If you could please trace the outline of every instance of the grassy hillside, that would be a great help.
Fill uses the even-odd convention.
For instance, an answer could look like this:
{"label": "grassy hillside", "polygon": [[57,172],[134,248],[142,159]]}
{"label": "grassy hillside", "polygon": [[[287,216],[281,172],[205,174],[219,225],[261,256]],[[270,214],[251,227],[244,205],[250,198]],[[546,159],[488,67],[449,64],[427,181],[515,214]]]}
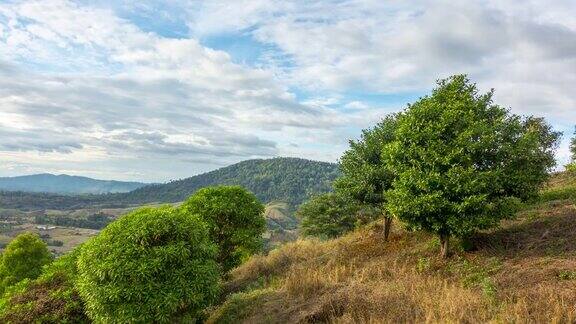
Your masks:
{"label": "grassy hillside", "polygon": [[85,177],[64,175],[42,174],[23,176],[13,177],[0,177],[0,190],[7,191],[42,192],[49,193],[72,194],[92,194],[115,193],[122,193],[131,191],[146,185],[145,183],[116,181],[108,180],[98,180]]}
{"label": "grassy hillside", "polygon": [[115,208],[154,203],[172,203],[182,201],[202,187],[217,185],[241,185],[254,193],[262,202],[281,201],[288,203],[291,209],[305,200],[313,194],[325,192],[330,190],[332,181],[339,175],[337,164],[294,158],[275,158],[262,160],[249,160],[206,173],[188,178],[163,184],[145,186],[129,193],[96,195],[80,195],[74,196],[43,193],[15,192],[0,191],[0,208],[9,208],[25,210],[56,209],[62,210],[88,208]]}
{"label": "grassy hillside", "polygon": [[437,257],[438,243],[437,238],[422,232],[408,233],[396,226],[390,242],[385,243],[382,238],[380,224],[374,224],[338,239],[328,241],[302,240],[284,245],[265,256],[257,256],[233,271],[231,278],[225,285],[225,296],[222,303],[211,311],[210,323],[247,323],[326,322],[346,323],[363,322],[539,322],[566,323],[576,321],[576,175],[563,173],[554,176],[538,201],[528,205],[517,215],[517,219],[503,223],[500,228],[482,233],[472,239],[474,251],[467,251],[457,248],[450,259],[442,260]]}

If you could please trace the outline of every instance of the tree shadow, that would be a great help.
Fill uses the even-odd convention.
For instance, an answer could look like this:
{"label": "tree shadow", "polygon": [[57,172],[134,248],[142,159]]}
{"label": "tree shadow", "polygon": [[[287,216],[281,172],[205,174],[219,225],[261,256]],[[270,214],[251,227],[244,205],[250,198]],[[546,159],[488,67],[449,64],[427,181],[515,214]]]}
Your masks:
{"label": "tree shadow", "polygon": [[479,252],[489,256],[502,257],[534,257],[557,256],[576,256],[576,207],[571,204],[563,204],[559,206],[552,205],[547,208],[528,213],[523,219],[505,224],[501,228],[483,233],[479,233],[472,238],[472,242]]}

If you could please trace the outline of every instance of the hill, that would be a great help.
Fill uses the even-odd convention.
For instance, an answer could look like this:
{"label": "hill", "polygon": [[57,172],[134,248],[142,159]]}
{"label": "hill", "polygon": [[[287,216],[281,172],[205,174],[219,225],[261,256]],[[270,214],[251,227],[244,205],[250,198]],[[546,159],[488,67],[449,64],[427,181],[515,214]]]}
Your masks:
{"label": "hill", "polygon": [[387,244],[381,236],[382,225],[377,223],[335,240],[323,241],[308,239],[286,244],[264,256],[256,256],[234,270],[225,286],[226,293],[221,305],[212,309],[208,323],[280,323],[329,322],[346,323],[369,322],[531,322],[574,323],[576,319],[576,174],[563,173],[555,175],[543,191],[539,200],[526,205],[515,220],[505,221],[500,228],[480,233],[470,240],[474,248],[466,251],[459,247],[448,260],[438,259],[438,239],[424,232],[407,232],[397,227]]}
{"label": "hill", "polygon": [[219,185],[241,185],[254,193],[259,199],[265,203],[276,201],[286,202],[291,210],[313,194],[325,192],[330,190],[332,181],[339,175],[337,164],[294,158],[274,158],[266,159],[248,160],[219,169],[192,177],[163,184],[152,184],[127,193],[96,195],[80,195],[70,196],[42,193],[14,192],[0,192],[0,208],[10,208],[28,210],[53,209],[64,210],[83,208],[114,208],[140,205],[154,203],[173,203],[182,201],[198,189],[208,186]]}
{"label": "hill", "polygon": [[184,200],[195,191],[203,187],[217,185],[240,185],[255,193],[260,200],[266,203],[276,200],[286,202],[293,206],[301,203],[315,193],[330,191],[332,181],[338,176],[339,172],[336,164],[296,158],[274,158],[272,159],[255,159],[245,161],[196,176],[159,185],[151,185],[135,190],[120,197],[122,201],[129,203],[176,202]]}
{"label": "hill", "polygon": [[36,192],[66,194],[92,194],[115,193],[122,193],[131,191],[146,185],[147,184],[136,182],[128,182],[108,180],[99,180],[86,177],[65,175],[41,174],[22,176],[12,177],[0,177],[0,191],[11,191]]}

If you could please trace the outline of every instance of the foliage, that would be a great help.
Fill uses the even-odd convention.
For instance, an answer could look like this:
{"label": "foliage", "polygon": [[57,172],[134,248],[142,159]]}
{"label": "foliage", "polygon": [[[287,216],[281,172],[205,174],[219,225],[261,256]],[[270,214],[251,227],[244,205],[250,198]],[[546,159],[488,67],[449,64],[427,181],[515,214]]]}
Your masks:
{"label": "foliage", "polygon": [[567,170],[572,172],[576,172],[576,131],[575,129],[573,137],[571,140],[570,145],[571,159],[571,163],[569,163],[566,167]]}
{"label": "foliage", "polygon": [[0,268],[0,275],[2,288],[8,287],[25,279],[36,279],[41,273],[42,267],[52,261],[52,257],[46,245],[37,234],[27,232],[19,235],[9,243],[3,253]]}
{"label": "foliage", "polygon": [[384,231],[384,237],[387,241],[390,231],[392,219],[390,215],[385,216],[386,191],[391,188],[395,176],[395,172],[382,158],[382,151],[384,146],[394,141],[398,115],[392,114],[386,117],[373,128],[363,130],[360,141],[350,141],[350,147],[343,155],[340,160],[340,168],[343,175],[335,181],[336,190],[341,194],[348,196],[355,200],[360,204],[374,208],[379,209],[381,214],[385,214]]}
{"label": "foliage", "polygon": [[431,95],[422,98],[407,108],[398,120],[395,142],[385,146],[383,156],[398,173],[392,189],[387,192],[389,199],[387,206],[390,212],[405,222],[412,229],[423,229],[438,234],[441,238],[443,256],[447,253],[448,236],[452,235],[466,236],[477,230],[493,227],[502,219],[513,215],[518,199],[526,199],[535,195],[548,175],[548,171],[554,164],[553,150],[559,136],[541,119],[531,117],[523,119],[494,104],[492,100],[493,92],[478,94],[477,88],[462,74],[438,82],[438,86]]}
{"label": "foliage", "polygon": [[74,286],[74,281],[77,275],[77,268],[76,264],[80,250],[80,246],[76,249],[60,257],[44,268],[41,276],[36,280],[24,282],[11,289],[4,295],[0,307],[0,322],[9,323],[88,323],[89,320],[84,310],[84,305]]}
{"label": "foliage", "polygon": [[390,188],[394,178],[394,173],[384,162],[381,157],[381,153],[384,146],[394,140],[396,125],[397,115],[393,114],[386,117],[373,128],[363,130],[361,140],[349,142],[350,148],[341,156],[339,165],[342,175],[335,181],[334,186],[338,192],[351,197],[361,203],[376,206],[382,209],[385,202],[384,192]]}
{"label": "foliage", "polygon": [[359,211],[359,205],[355,203],[345,196],[333,193],[322,194],[315,197],[301,205],[297,213],[301,220],[302,235],[314,236],[332,238],[337,237],[354,229],[357,222],[356,216]]}
{"label": "foliage", "polygon": [[225,272],[226,272],[238,265],[250,255],[261,250],[262,246],[262,235],[265,230],[266,221],[263,216],[264,207],[258,200],[256,196],[240,186],[218,186],[205,188],[198,191],[187,200],[181,207],[186,213],[199,216],[207,223],[212,240],[217,243],[219,247],[218,260]]}
{"label": "foliage", "polygon": [[77,284],[80,295],[86,304],[86,310],[91,319],[97,322],[170,322],[182,317],[195,316],[217,296],[219,276],[218,266],[214,259],[217,248],[210,240],[206,224],[194,215],[187,215],[178,210],[167,206],[158,208],[142,208],[120,218],[106,227],[100,234],[89,241],[82,248],[78,261],[79,274]]}

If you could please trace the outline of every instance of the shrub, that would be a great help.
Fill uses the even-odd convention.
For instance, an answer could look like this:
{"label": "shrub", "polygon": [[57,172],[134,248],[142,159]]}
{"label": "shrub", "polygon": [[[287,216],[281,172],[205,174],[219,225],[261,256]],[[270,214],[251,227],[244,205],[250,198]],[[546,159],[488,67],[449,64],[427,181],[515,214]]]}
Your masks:
{"label": "shrub", "polygon": [[218,260],[222,267],[223,271],[227,272],[255,253],[262,249],[262,235],[266,228],[266,222],[263,215],[264,207],[258,200],[254,194],[239,186],[219,186],[205,188],[198,191],[187,200],[181,208],[187,213],[199,216],[207,223],[212,240],[218,244],[219,248]]}
{"label": "shrub", "polygon": [[41,273],[42,267],[52,261],[52,256],[49,251],[46,244],[40,238],[37,234],[27,232],[19,235],[9,243],[3,253],[0,268],[0,277],[2,281],[1,288],[5,288],[18,282],[24,279],[36,279]]}
{"label": "shrub", "polygon": [[219,270],[215,258],[217,247],[210,241],[206,224],[194,215],[186,215],[179,210],[168,207],[159,208],[142,208],[124,216],[109,225],[97,236],[85,243],[78,260],[79,274],[77,284],[80,295],[85,302],[88,315],[94,322],[161,322],[165,323],[174,321],[180,318],[194,317],[218,295]]}
{"label": "shrub", "polygon": [[301,205],[297,213],[301,221],[301,227],[303,235],[331,238],[339,236],[354,229],[357,220],[356,215],[359,211],[359,207],[355,203],[343,196],[333,193],[322,194],[315,197]]}
{"label": "shrub", "polygon": [[79,255],[80,247],[76,249],[58,258],[52,263],[46,266],[38,279],[31,281],[24,281],[9,290],[2,299],[0,306],[0,322],[8,323],[90,323],[84,309],[84,304],[74,286],[74,281],[77,275],[77,268],[76,263]]}

